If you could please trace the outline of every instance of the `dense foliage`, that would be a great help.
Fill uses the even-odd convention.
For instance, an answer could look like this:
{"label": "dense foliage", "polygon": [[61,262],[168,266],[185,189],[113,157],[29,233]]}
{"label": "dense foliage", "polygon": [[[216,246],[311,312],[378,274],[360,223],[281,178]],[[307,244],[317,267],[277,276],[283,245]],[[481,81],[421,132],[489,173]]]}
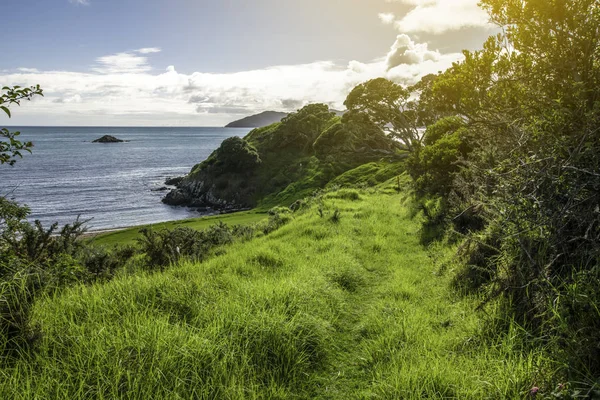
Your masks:
{"label": "dense foliage", "polygon": [[472,287],[486,292],[490,301],[500,296],[508,314],[551,348],[565,378],[593,381],[600,376],[600,266],[600,90],[600,5],[594,0],[511,1],[487,0],[481,3],[490,13],[492,20],[503,27],[503,33],[488,40],[481,51],[465,52],[465,60],[421,84],[420,109],[443,119],[428,128],[423,147],[414,154],[409,167],[422,197],[442,196],[434,217],[444,219],[458,231],[467,234],[463,254],[468,265],[460,279]]}
{"label": "dense foliage", "polygon": [[229,138],[205,161],[195,166],[174,191],[168,194],[164,201],[170,204],[181,205],[206,206],[221,209],[238,209],[259,206],[265,209],[281,204],[288,205],[324,187],[334,178],[358,166],[369,162],[396,161],[402,157],[398,153],[401,146],[364,112],[356,110],[347,112],[342,118],[338,117],[324,104],[310,104],[284,118],[278,123],[265,127],[252,130],[245,138]]}
{"label": "dense foliage", "polygon": [[377,78],[358,85],[349,94],[344,104],[348,110],[365,114],[370,120],[391,137],[400,141],[406,149],[411,150],[420,143],[420,136],[418,130],[418,121],[411,98],[411,91],[384,78]]}

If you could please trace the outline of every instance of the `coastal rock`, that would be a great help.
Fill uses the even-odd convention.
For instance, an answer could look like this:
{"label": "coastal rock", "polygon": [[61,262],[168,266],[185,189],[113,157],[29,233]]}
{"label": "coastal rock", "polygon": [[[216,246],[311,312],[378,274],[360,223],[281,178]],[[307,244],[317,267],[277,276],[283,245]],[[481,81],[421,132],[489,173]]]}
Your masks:
{"label": "coastal rock", "polygon": [[164,204],[176,206],[187,205],[191,203],[193,199],[189,195],[186,191],[180,189],[171,190],[162,200]]}
{"label": "coastal rock", "polygon": [[175,177],[166,179],[164,183],[165,185],[169,186],[173,186],[178,187],[182,182],[185,177],[183,176],[179,176],[181,177]]}
{"label": "coastal rock", "polygon": [[121,143],[126,141],[122,140],[110,135],[105,135],[100,138],[93,141],[92,143]]}

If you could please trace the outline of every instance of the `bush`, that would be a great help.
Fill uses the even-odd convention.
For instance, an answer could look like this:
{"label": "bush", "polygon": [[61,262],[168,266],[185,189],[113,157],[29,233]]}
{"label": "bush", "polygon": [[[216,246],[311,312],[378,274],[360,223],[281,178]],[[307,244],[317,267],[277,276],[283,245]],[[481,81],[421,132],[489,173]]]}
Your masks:
{"label": "bush", "polygon": [[84,248],[80,257],[82,263],[85,269],[88,274],[87,281],[106,281],[112,279],[116,272],[124,266],[136,253],[136,249],[132,246],[124,246],[122,247],[116,247],[110,250],[94,247],[88,247]]}
{"label": "bush", "polygon": [[278,229],[282,226],[288,223],[292,218],[290,208],[277,207],[270,210],[269,213],[270,215],[267,221],[257,225],[257,227],[262,233],[266,235]]}
{"label": "bush", "polygon": [[251,234],[246,228],[236,227],[232,228],[222,222],[220,222],[204,230],[200,231],[189,228],[176,228],[172,230],[154,231],[148,228],[141,229],[142,237],[137,240],[142,252],[145,253],[146,265],[151,269],[163,269],[168,265],[176,263],[183,257],[194,260],[199,261],[205,258],[208,253],[214,248],[232,243],[237,235],[247,239]]}
{"label": "bush", "polygon": [[[211,154],[207,160],[197,165],[192,169],[192,173],[205,169],[213,169],[219,173],[241,173],[246,174],[252,171],[261,164],[261,160],[256,148],[249,143],[244,139],[234,136],[223,141],[218,149]],[[222,181],[220,185],[228,186],[226,181]]]}

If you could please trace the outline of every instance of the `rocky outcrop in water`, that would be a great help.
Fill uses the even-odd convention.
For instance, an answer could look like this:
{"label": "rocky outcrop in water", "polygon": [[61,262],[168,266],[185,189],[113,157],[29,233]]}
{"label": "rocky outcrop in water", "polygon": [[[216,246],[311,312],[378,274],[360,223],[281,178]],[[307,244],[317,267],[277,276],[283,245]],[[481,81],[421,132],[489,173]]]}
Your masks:
{"label": "rocky outcrop in water", "polygon": [[126,141],[122,140],[110,135],[105,135],[100,138],[93,141],[92,143],[122,143]]}
{"label": "rocky outcrop in water", "polygon": [[175,177],[169,178],[165,180],[164,184],[168,186],[179,186],[185,177],[186,176],[178,176],[180,177]]}

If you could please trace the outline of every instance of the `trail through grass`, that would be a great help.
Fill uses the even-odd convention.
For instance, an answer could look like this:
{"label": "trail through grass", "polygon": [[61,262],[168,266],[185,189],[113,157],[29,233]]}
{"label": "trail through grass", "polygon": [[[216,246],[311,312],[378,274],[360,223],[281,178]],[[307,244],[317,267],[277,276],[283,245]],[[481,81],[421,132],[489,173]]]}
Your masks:
{"label": "trail through grass", "polygon": [[[291,223],[266,236],[225,248],[221,254],[201,264],[184,263],[165,272],[119,277],[107,284],[75,288],[37,304],[34,319],[44,334],[35,352],[0,370],[0,398],[31,399],[77,398],[178,399],[406,399],[435,398],[477,399],[522,398],[533,384],[541,363],[540,354],[522,349],[517,334],[502,335],[492,342],[485,336],[487,320],[474,311],[480,299],[460,297],[451,291],[452,266],[447,257],[453,250],[442,246],[423,248],[419,243],[419,218],[412,218],[400,195],[342,191],[330,194],[295,216]],[[337,209],[339,218],[332,218]]]}

